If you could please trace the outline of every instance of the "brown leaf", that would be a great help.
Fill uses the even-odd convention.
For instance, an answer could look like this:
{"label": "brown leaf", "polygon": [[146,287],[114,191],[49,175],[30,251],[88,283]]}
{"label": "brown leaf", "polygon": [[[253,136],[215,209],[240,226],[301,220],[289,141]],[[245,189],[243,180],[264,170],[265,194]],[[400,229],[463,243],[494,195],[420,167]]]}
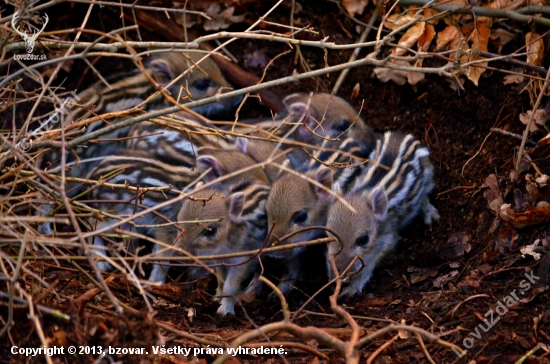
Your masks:
{"label": "brown leaf", "polygon": [[[373,70],[378,79],[383,82],[387,82],[391,80],[395,82],[396,84],[401,85],[405,84],[407,81],[407,71],[400,70],[396,70],[385,67],[378,67]],[[400,60],[391,60],[388,64],[392,64],[400,66],[410,67],[410,64],[408,62]]]}
{"label": "brown leaf", "polygon": [[526,42],[526,50],[528,54],[527,57],[527,62],[534,65],[541,66],[544,55],[544,43],[542,38],[538,34],[533,32],[527,33],[525,38]]}
{"label": "brown leaf", "polygon": [[436,44],[436,50],[440,50],[446,46],[448,44],[456,37],[459,32],[459,30],[456,26],[452,25],[451,25],[447,27],[443,30],[444,31],[439,32],[437,37]]}
{"label": "brown leaf", "polygon": [[538,143],[541,144],[550,144],[550,133],[548,134],[544,137],[545,138],[540,139]]}
{"label": "brown leaf", "polygon": [[418,40],[418,50],[422,52],[426,52],[428,50],[431,43],[435,35],[435,29],[433,25],[429,24],[427,24],[423,33]]}
{"label": "brown leaf", "polygon": [[392,30],[398,29],[404,25],[409,23],[413,20],[415,16],[409,12],[405,12],[407,13],[395,14],[394,14],[388,17],[384,22],[384,26]]}
{"label": "brown leaf", "polygon": [[506,85],[516,83],[518,84],[523,82],[525,78],[524,76],[518,75],[508,75],[504,77],[504,79],[503,84]]}
{"label": "brown leaf", "polygon": [[[538,109],[535,113],[533,122],[531,124],[530,128],[530,132],[532,132],[536,131],[540,129],[538,126],[544,126],[546,122],[548,119],[548,115],[545,110],[541,109]],[[522,113],[519,117],[521,122],[525,125],[527,125],[532,114],[532,110],[530,110],[526,112],[528,113]]]}
{"label": "brown leaf", "polygon": [[[424,33],[425,28],[427,23],[422,22],[418,22],[409,28],[399,41],[398,44],[403,47],[410,48],[420,39]],[[396,48],[391,52],[398,56],[404,55],[408,50],[400,48]]]}
{"label": "brown leaf", "polygon": [[436,288],[442,288],[448,283],[454,279],[459,273],[459,270],[454,270],[456,271],[452,271],[448,274],[439,277],[433,281],[433,286]]}
{"label": "brown leaf", "polygon": [[208,9],[207,13],[212,17],[212,20],[205,21],[203,27],[205,31],[225,29],[233,24],[242,22],[245,18],[245,14],[240,15],[236,16],[233,15],[235,9],[234,7],[230,7],[220,12],[216,12],[220,8],[219,4],[211,4]]}
{"label": "brown leaf", "polygon": [[441,252],[441,256],[448,259],[455,259],[467,253],[471,250],[471,245],[468,243],[470,239],[469,235],[463,232],[459,232],[451,237],[447,243],[443,248]]}
{"label": "brown leaf", "polygon": [[515,34],[506,30],[501,28],[497,28],[497,29],[492,30],[491,34],[490,39],[495,41],[498,40],[499,42],[499,46],[498,53],[501,53],[502,49],[507,43],[516,38]]}
{"label": "brown leaf", "polygon": [[489,8],[500,9],[514,10],[517,9],[525,4],[526,0],[494,0],[494,1],[490,3],[487,7]]}
{"label": "brown leaf", "polygon": [[407,270],[411,275],[410,280],[412,284],[413,284],[424,281],[430,277],[434,277],[437,275],[439,266],[431,267],[414,267],[410,266]]}
{"label": "brown leaf", "polygon": [[365,8],[368,3],[368,0],[342,0],[342,5],[352,17],[356,14],[362,14]]}
{"label": "brown leaf", "polygon": [[518,229],[550,221],[550,203],[541,200],[536,207],[527,209],[525,212],[516,212],[507,204],[502,205],[500,211],[500,218],[514,228]]}
{"label": "brown leaf", "polygon": [[[411,71],[407,72],[407,80],[409,84],[414,85],[421,81],[425,78],[425,74],[421,72],[414,72]],[[423,59],[416,60],[415,67],[420,68],[421,68]]]}
{"label": "brown leaf", "polygon": [[503,202],[497,178],[495,174],[492,174],[487,177],[485,182],[484,187],[489,187],[489,190],[484,191],[483,196],[487,201],[489,207],[492,211],[497,212]]}
{"label": "brown leaf", "polygon": [[[476,29],[474,29],[471,35],[472,45],[472,49],[470,61],[482,60],[486,58],[479,56],[474,55],[479,53],[481,51],[487,51],[487,44],[489,39],[490,33],[490,22],[485,22],[480,24]],[[468,79],[472,81],[478,87],[478,82],[481,75],[485,70],[486,65],[487,67],[487,62],[483,62],[469,67],[467,74]]]}

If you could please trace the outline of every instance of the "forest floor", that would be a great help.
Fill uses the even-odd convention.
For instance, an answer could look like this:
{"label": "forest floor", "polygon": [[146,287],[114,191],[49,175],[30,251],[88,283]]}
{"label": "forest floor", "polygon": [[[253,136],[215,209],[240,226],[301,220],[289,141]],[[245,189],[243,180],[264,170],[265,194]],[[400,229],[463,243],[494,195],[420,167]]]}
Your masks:
{"label": "forest floor", "polygon": [[[429,75],[416,86],[380,82],[374,75],[372,68],[360,67],[351,70],[338,94],[353,103],[367,123],[378,131],[399,130],[413,134],[429,147],[435,167],[437,188],[431,199],[442,218],[429,231],[419,220],[401,234],[403,238],[394,253],[378,268],[362,294],[340,303],[369,334],[393,322],[417,326],[435,334],[447,333],[442,339],[468,350],[462,359],[450,348],[426,341],[426,349],[436,363],[514,363],[540,343],[550,345],[550,298],[548,288],[550,252],[537,261],[530,255],[522,256],[520,249],[540,239],[548,247],[549,223],[514,230],[498,221],[488,205],[487,191],[500,190],[506,202],[513,202],[518,195],[525,194],[525,180],[514,186],[510,180],[520,140],[490,130],[496,128],[522,135],[525,126],[519,121],[519,115],[532,108],[528,92],[519,84],[503,85],[505,73],[489,71],[480,79],[478,87],[467,81],[461,90],[455,90],[444,77]],[[220,319],[216,314],[217,304],[211,302],[216,280],[206,279],[189,290],[188,285],[177,281],[177,270],[170,276],[175,280],[163,289],[174,291],[154,302],[155,316],[148,314],[138,293],[114,273],[110,286],[120,300],[136,310],[113,316],[111,304],[105,295],[98,295],[90,302],[78,303],[78,299],[94,288],[86,276],[66,261],[59,265],[39,262],[32,268],[49,282],[58,281],[55,295],[42,295],[40,304],[70,314],[70,322],[46,314],[39,317],[50,345],[79,345],[123,347],[150,347],[159,344],[159,323],[208,339],[229,341],[252,328],[283,319],[280,303],[268,301],[265,295],[236,309],[236,316]],[[334,3],[309,1],[304,3],[296,17],[296,25],[312,24],[320,33],[315,39],[327,37],[338,43],[354,43],[358,37],[354,24]],[[375,358],[374,363],[428,363],[427,357],[415,335],[393,332],[379,337],[361,351],[361,362],[365,362],[380,347],[391,340],[390,345]],[[348,326],[331,313],[328,288],[295,319],[297,325],[323,328],[341,338],[349,337]],[[246,67],[244,59],[259,49],[271,59],[289,49],[286,44],[264,41],[240,40],[227,47],[246,71],[262,76],[263,69]],[[28,309],[22,306],[14,310],[15,326],[10,329],[7,342],[22,347],[40,347],[40,342],[27,315]],[[298,288],[289,297],[290,311],[296,310],[326,281],[325,272],[313,265],[308,272],[311,279],[298,282]],[[290,348],[284,356],[241,356],[231,359],[230,363],[255,363],[268,362],[316,363],[325,361],[302,350]],[[270,89],[280,98],[297,91],[330,91],[339,73],[331,74]],[[156,356],[149,349],[149,355],[112,355],[113,359],[128,363],[183,363],[192,359],[179,355]],[[267,71],[266,81],[291,75],[294,69],[303,71],[295,61],[295,51],[277,60]],[[67,73],[67,90],[78,86],[83,89],[95,80],[90,73],[80,80],[85,64],[76,62]],[[321,49],[300,47],[304,60],[312,69],[323,67],[325,53]],[[241,110],[241,117],[270,116],[269,110],[252,100]],[[191,341],[161,329],[167,346],[197,346]],[[328,65],[346,63],[352,51],[328,51]],[[333,351],[311,341],[306,343],[327,355],[331,364],[345,361]],[[247,19],[257,19],[272,3],[247,6]],[[540,349],[524,362],[529,363],[550,363],[547,353]],[[288,18],[289,5],[276,9],[268,18],[278,22]],[[96,355],[65,356],[60,362],[90,362]],[[102,23],[117,22],[117,13],[107,11],[97,14]],[[105,59],[97,64],[99,71],[125,67]],[[2,362],[17,362],[21,359],[8,354],[9,347],[4,345]],[[287,333],[270,338],[277,342],[299,342]],[[514,293],[523,301],[508,308],[505,303]],[[216,355],[202,355],[195,362],[211,362]],[[249,24],[244,23],[231,26],[230,31],[244,30]],[[485,183],[491,174],[496,176],[496,186]],[[158,35],[143,32],[141,36],[164,40]],[[493,67],[511,69],[507,63],[493,63]],[[73,15],[85,11],[85,7],[76,6]],[[54,22],[63,22],[68,16],[59,16]],[[541,164],[546,174],[550,174],[547,164]],[[357,84],[360,92],[353,95]]]}

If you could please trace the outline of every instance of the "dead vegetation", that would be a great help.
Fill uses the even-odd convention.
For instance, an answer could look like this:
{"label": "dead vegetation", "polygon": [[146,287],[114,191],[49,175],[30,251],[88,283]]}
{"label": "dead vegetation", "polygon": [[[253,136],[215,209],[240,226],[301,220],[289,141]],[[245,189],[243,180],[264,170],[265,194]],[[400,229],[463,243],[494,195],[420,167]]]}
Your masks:
{"label": "dead vegetation", "polygon": [[[550,8],[546,2],[529,0],[481,2],[405,0],[398,2],[354,0],[313,2],[193,1],[179,3],[147,2],[138,4],[83,1],[4,4],[2,23],[2,68],[6,70],[0,81],[3,120],[0,151],[0,310],[2,362],[24,362],[24,356],[11,354],[11,347],[70,346],[148,348],[148,355],[83,353],[78,355],[40,356],[33,362],[216,362],[336,362],[359,363],[406,362],[547,363],[550,340],[548,299],[550,195],[550,155],[548,31]],[[119,128],[149,120],[167,124],[172,113],[239,95],[247,97],[237,112],[216,124],[220,128],[188,132],[249,137],[247,119],[282,112],[281,98],[292,91],[336,91],[350,99],[372,127],[380,129],[404,129],[422,139],[431,150],[438,177],[435,203],[443,219],[430,233],[416,225],[408,230],[394,257],[376,272],[364,295],[344,302],[338,299],[342,279],[328,282],[318,270],[286,301],[269,276],[261,280],[277,293],[278,302],[242,297],[236,317],[217,319],[210,278],[188,283],[175,272],[167,285],[154,285],[141,276],[155,258],[149,254],[108,257],[121,269],[109,274],[99,272],[86,239],[102,232],[92,229],[88,221],[105,213],[89,207],[92,201],[70,198],[64,186],[71,179],[62,172],[51,173],[41,169],[40,158],[52,147],[64,155]],[[161,87],[157,90],[174,106],[145,113],[141,107],[99,115],[61,127],[54,121],[74,95],[113,72],[130,67],[144,68],[141,58],[151,49],[197,49],[214,58],[236,90],[181,105]],[[227,348],[285,348],[284,355],[230,355]],[[30,44],[21,38],[23,29],[38,36],[31,53],[46,59],[16,61],[13,55],[26,53]],[[197,357],[169,353],[153,354],[152,346],[203,348]],[[148,189],[105,181],[75,181],[93,187],[99,184],[135,192],[137,201]],[[181,256],[163,260],[177,267],[213,258]],[[43,196],[56,206],[51,216],[40,217],[35,214]],[[38,233],[39,224],[48,221],[57,226],[54,237]],[[106,120],[108,125],[89,134],[82,131],[94,120]],[[120,231],[110,237],[130,241],[133,231]],[[168,206],[187,198],[191,191],[165,201]],[[253,260],[277,246],[247,253]],[[40,34],[45,14],[49,13],[49,25]],[[329,238],[301,244],[327,244]],[[334,272],[339,279],[350,272]],[[168,193],[171,185],[156,190]],[[135,214],[118,222],[135,220]]]}

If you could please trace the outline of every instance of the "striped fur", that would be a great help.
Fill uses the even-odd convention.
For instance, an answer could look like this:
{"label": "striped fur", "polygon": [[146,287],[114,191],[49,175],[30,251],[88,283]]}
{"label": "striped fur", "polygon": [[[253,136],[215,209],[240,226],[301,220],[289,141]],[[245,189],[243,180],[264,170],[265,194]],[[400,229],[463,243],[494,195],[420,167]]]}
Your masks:
{"label": "striped fur", "polygon": [[[267,235],[267,220],[265,210],[265,204],[269,191],[269,184],[252,179],[245,178],[229,186],[222,185],[206,189],[193,194],[193,198],[184,202],[178,215],[178,221],[198,221],[212,219],[220,219],[216,222],[200,223],[194,224],[190,223],[185,225],[185,233],[177,244],[189,253],[198,256],[232,253],[260,249]],[[224,316],[229,313],[233,314],[237,296],[243,283],[255,271],[257,264],[257,258],[247,257],[240,257],[210,263],[222,265],[215,268],[218,280],[216,299],[220,300],[219,315]]]}
{"label": "striped fur", "polygon": [[[93,200],[104,201],[92,205],[102,211],[109,211],[114,215],[131,215],[144,209],[149,208],[174,197],[185,189],[193,181],[209,169],[212,170],[204,177],[208,181],[251,166],[257,162],[239,152],[204,148],[201,155],[196,160],[180,158],[174,159],[167,156],[161,156],[141,151],[122,151],[116,155],[105,158],[95,170],[87,177],[96,180],[118,169],[124,169],[124,172],[111,179],[108,183],[127,184],[134,186],[147,187],[159,187],[172,186],[173,191],[159,192],[150,191],[143,195],[136,212],[135,196],[136,192],[123,189],[113,189],[106,187],[100,187],[92,191],[91,196]],[[173,221],[180,206],[169,205],[159,210],[158,214],[152,213],[136,219],[135,223],[139,225],[146,225],[166,223],[166,219],[159,215],[164,215],[169,221]],[[177,229],[171,225],[166,227],[144,228],[133,227],[133,230],[171,245],[177,235]],[[267,185],[268,181],[263,171],[258,167],[231,178],[224,182],[230,184],[245,178],[257,180]],[[169,269],[155,264],[150,276],[151,281],[165,281],[165,272]],[[103,221],[92,220],[92,226],[99,228],[109,227],[117,221],[106,217]],[[93,242],[97,250],[102,251],[104,255],[106,243],[102,237],[94,237]],[[155,246],[154,251],[155,256],[169,256],[173,253],[168,249]],[[111,266],[106,261],[100,261],[97,266],[102,270],[110,270]],[[127,225],[120,228],[127,230],[131,225]],[[111,203],[104,200],[125,202]]]}
{"label": "striped fur", "polygon": [[[142,72],[137,69],[131,72],[112,76],[109,81],[109,87],[100,81],[79,94],[79,107],[72,108],[65,120],[66,124],[106,113],[125,110],[139,105],[157,91],[156,86],[152,84]],[[167,90],[176,100],[181,93],[180,102],[184,103],[212,96],[221,88],[229,88],[230,86],[215,63],[209,57],[198,65],[199,69],[194,69]],[[164,87],[177,77],[186,71],[203,56],[198,53],[190,53],[172,52],[154,56],[148,63],[145,70],[159,85]],[[75,152],[81,159],[86,160],[94,157],[111,155],[124,147],[124,142],[104,142],[92,143],[76,148]],[[196,112],[206,115],[214,115],[223,111],[231,110],[240,102],[239,97],[221,102],[207,105],[194,109]],[[132,116],[128,116],[117,119],[110,119],[107,123],[102,120],[96,121],[88,125],[83,133],[88,134],[105,126],[126,120]],[[142,105],[142,109],[146,111],[159,109],[169,106],[168,100],[159,95],[146,104]],[[74,168],[69,172],[71,176],[83,176],[87,174],[96,166],[98,162],[88,162]],[[124,127],[104,136],[100,139],[110,139],[124,137],[128,134],[130,127]],[[58,163],[59,152],[55,149],[46,157],[49,165],[53,166]],[[72,162],[75,158],[68,152],[67,163]],[[188,90],[191,96],[187,98],[187,94],[183,89]]]}
{"label": "striped fur", "polygon": [[[299,175],[288,172],[282,173],[274,182],[266,207],[269,227],[273,227],[273,236],[270,242],[272,244],[279,238],[308,226],[324,226],[326,221],[330,192],[334,179],[343,186],[348,186],[359,174],[364,165],[360,164],[354,168],[336,168],[330,169],[322,165],[321,161],[327,164],[347,164],[350,160],[348,153],[353,154],[358,148],[351,139],[347,139],[340,145],[346,153],[319,151],[313,154],[315,158],[306,165],[298,169],[299,173],[317,182],[313,183]],[[283,277],[279,288],[285,295],[290,292],[294,283],[299,276],[302,256],[305,252],[305,248],[296,248],[291,250],[285,250],[266,255],[269,258],[288,262],[288,271]],[[294,235],[282,244],[290,244],[314,239],[323,235],[325,231],[317,230],[310,230]],[[335,142],[325,141],[325,147],[332,147]]]}
{"label": "striped fur", "polygon": [[[387,132],[377,138],[376,146],[369,158],[376,164],[369,164],[367,169],[358,179],[353,187],[343,198],[358,211],[356,215],[339,200],[332,203],[328,213],[327,227],[335,232],[341,239],[342,247],[337,243],[330,244],[329,254],[334,254],[338,269],[341,273],[356,256],[364,261],[365,266],[357,259],[351,271],[360,271],[344,289],[341,295],[353,295],[361,291],[366,283],[370,280],[374,268],[383,257],[394,248],[399,239],[398,232],[409,224],[419,214],[424,215],[424,222],[431,226],[432,221],[440,219],[437,211],[431,204],[428,196],[434,188],[434,174],[428,149],[412,136],[397,132]],[[388,170],[381,166],[389,166]]]}
{"label": "striped fur", "polygon": [[[300,126],[292,136],[297,140],[312,144],[320,144],[324,141],[323,137],[334,138],[344,138],[351,137],[360,147],[369,147],[374,144],[374,130],[366,124],[357,111],[345,100],[337,96],[326,93],[296,93],[288,96],[283,100],[288,113],[292,113],[295,117],[296,121],[302,117],[305,117],[304,124]],[[364,154],[368,153],[365,149]]]}

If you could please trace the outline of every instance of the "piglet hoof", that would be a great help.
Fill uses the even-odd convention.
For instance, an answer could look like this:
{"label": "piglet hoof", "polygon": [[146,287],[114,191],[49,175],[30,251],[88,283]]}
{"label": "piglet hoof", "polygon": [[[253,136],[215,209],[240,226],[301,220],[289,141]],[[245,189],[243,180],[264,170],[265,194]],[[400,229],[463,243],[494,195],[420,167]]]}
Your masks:
{"label": "piglet hoof", "polygon": [[161,282],[159,283],[165,284],[166,280],[166,275],[164,271],[159,266],[155,266],[151,272],[149,279],[149,281],[154,282]]}
{"label": "piglet hoof", "polygon": [[40,234],[51,235],[54,233],[50,223],[48,222],[46,222],[38,226],[38,231]]}
{"label": "piglet hoof", "polygon": [[432,222],[435,221],[439,221],[440,217],[440,216],[437,210],[432,204],[428,202],[424,206],[424,223],[431,228]]}
{"label": "piglet hoof", "polygon": [[109,262],[104,261],[100,261],[96,263],[96,265],[100,272],[107,272],[112,270],[113,269]]}

